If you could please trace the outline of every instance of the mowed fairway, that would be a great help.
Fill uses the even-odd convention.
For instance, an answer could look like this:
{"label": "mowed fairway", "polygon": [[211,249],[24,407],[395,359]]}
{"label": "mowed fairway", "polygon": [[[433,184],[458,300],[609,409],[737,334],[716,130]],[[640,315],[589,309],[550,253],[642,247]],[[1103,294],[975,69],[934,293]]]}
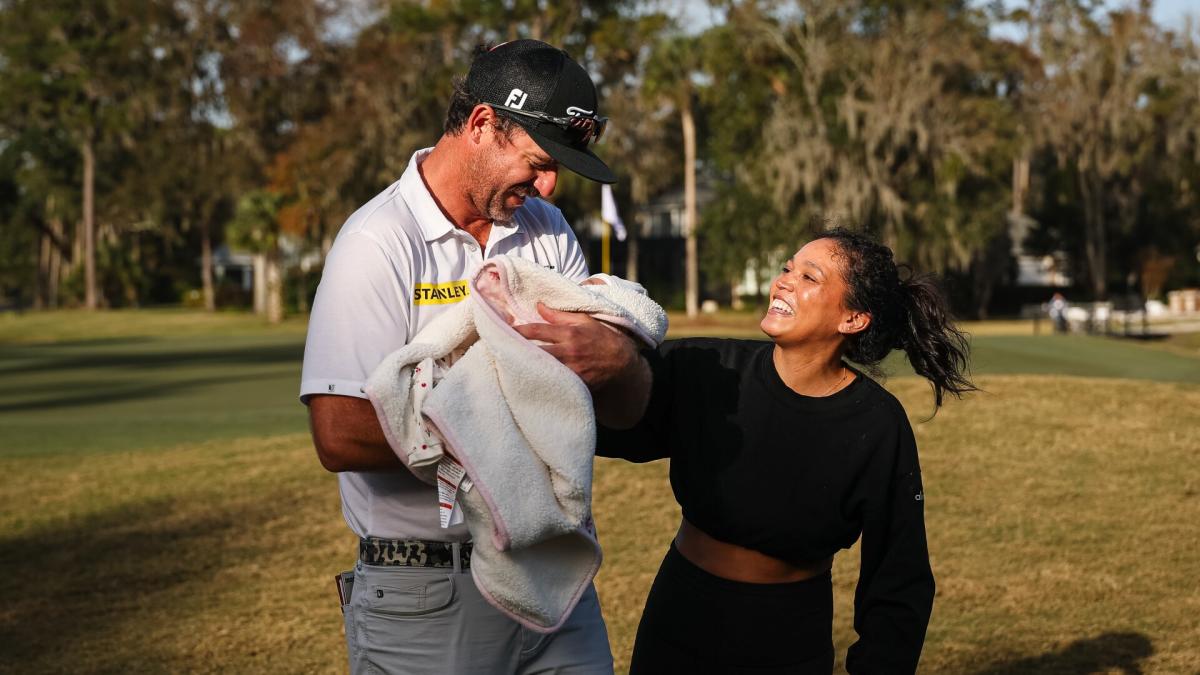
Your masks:
{"label": "mowed fairway", "polygon": [[[341,520],[335,479],[315,462],[296,395],[303,322],[268,330],[247,317],[173,312],[0,316],[0,594],[0,672],[345,672],[346,664],[332,575],[352,563],[354,541]],[[931,673],[1195,673],[1200,670],[1200,545],[1200,356],[1192,339],[1169,348],[1087,337],[1038,337],[978,326],[975,373],[986,392],[950,404],[926,423],[932,405],[927,387],[898,366],[888,385],[903,400],[915,424],[923,465],[930,541],[939,590],[920,670]],[[595,511],[606,555],[598,583],[619,670],[626,665],[644,596],[678,519],[662,463],[640,466],[604,459],[597,463]],[[838,660],[854,637],[850,625],[857,551],[840,554],[835,567]],[[754,336],[753,320],[735,316],[675,331]]]}

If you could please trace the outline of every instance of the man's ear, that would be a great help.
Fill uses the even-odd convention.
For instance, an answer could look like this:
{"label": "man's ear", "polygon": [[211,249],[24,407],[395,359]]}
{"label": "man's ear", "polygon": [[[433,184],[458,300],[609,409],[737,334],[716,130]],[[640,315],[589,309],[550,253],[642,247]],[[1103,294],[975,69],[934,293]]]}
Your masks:
{"label": "man's ear", "polygon": [[871,315],[865,312],[849,311],[838,327],[838,331],[843,334],[850,335],[862,332],[870,325],[871,319]]}
{"label": "man's ear", "polygon": [[475,143],[479,143],[485,134],[494,131],[494,125],[497,117],[494,110],[490,106],[483,104],[479,104],[474,107],[466,122],[465,129],[469,139]]}

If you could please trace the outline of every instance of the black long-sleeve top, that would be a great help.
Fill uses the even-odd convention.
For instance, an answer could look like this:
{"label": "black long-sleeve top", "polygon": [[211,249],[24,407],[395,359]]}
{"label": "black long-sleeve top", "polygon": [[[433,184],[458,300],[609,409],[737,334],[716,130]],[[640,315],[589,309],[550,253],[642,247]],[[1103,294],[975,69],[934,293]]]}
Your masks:
{"label": "black long-sleeve top", "polygon": [[714,538],[800,565],[819,561],[853,545],[862,536],[860,575],[856,591],[854,626],[860,638],[848,651],[846,666],[850,673],[912,673],[918,662],[932,606],[934,588],[923,518],[923,493],[914,435],[902,406],[889,392],[860,372],[846,388],[824,398],[799,395],[786,386],[772,364],[773,343],[742,340],[690,339],[667,342],[655,352],[647,352],[654,378],[650,402],[642,421],[629,431],[600,430],[597,454],[640,462],[670,457],[670,482],[685,519]]}

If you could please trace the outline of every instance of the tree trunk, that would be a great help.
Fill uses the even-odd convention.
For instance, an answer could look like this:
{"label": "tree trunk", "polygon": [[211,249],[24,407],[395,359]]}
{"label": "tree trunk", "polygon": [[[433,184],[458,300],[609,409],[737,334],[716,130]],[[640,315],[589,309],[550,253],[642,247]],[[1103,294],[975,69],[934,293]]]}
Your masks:
{"label": "tree trunk", "polygon": [[1085,252],[1093,299],[1097,301],[1104,300],[1107,296],[1107,279],[1106,260],[1107,254],[1105,224],[1098,179],[1095,185],[1091,183],[1092,171],[1082,170],[1079,173],[1079,183],[1084,209]]}
{"label": "tree trunk", "polygon": [[51,247],[48,274],[47,297],[49,309],[57,309],[60,284],[63,272],[63,250],[65,245],[63,241],[63,222],[56,216],[50,219],[49,224],[54,240]]}
{"label": "tree trunk", "polygon": [[253,281],[253,310],[256,315],[264,315],[266,312],[266,290],[267,286],[266,277],[266,257],[262,254],[254,254],[252,261]]}
{"label": "tree trunk", "polygon": [[[122,285],[126,307],[140,308],[140,295],[137,282],[137,275],[122,275]],[[133,269],[142,269],[141,250],[141,238],[136,232],[126,235],[129,239],[128,248]]]}
{"label": "tree trunk", "polygon": [[48,292],[50,269],[50,252],[52,247],[49,235],[42,231],[37,240],[38,251],[37,256],[38,263],[35,278],[33,305],[33,310],[40,310],[48,308]]}
{"label": "tree trunk", "polygon": [[454,40],[455,34],[453,28],[448,26],[442,30],[441,35],[442,61],[444,66],[453,66],[456,46]]}
{"label": "tree trunk", "polygon": [[986,269],[988,262],[984,259],[976,262],[974,273],[974,315],[977,320],[985,320],[989,318],[988,309],[995,285],[990,270]]}
{"label": "tree trunk", "polygon": [[630,281],[637,282],[638,276],[639,243],[641,231],[641,224],[638,212],[640,206],[645,204],[646,200],[645,180],[636,173],[632,176],[631,183],[632,210],[633,216],[627,229],[625,277]]}
{"label": "tree trunk", "polygon": [[[76,225],[73,229],[72,238],[70,263],[67,272],[68,276],[75,274],[80,267],[84,257],[84,229],[81,222],[77,220]],[[77,297],[72,300],[78,300]]]}
{"label": "tree trunk", "polygon": [[1011,212],[1018,217],[1024,215],[1024,207],[1029,186],[1030,174],[1030,162],[1028,150],[1023,150],[1020,156],[1014,157],[1013,162],[1012,189],[1012,203]]}
{"label": "tree trunk", "polygon": [[681,110],[681,118],[684,141],[685,163],[685,234],[686,238],[685,251],[686,280],[685,293],[685,303],[687,316],[691,319],[699,315],[699,290],[697,250],[697,231],[696,182],[695,168],[696,154],[695,123],[690,98],[685,98]]}
{"label": "tree trunk", "polygon": [[283,301],[283,290],[282,273],[278,248],[272,248],[265,257],[266,305],[266,318],[269,323],[276,324],[282,322],[284,314]]}
{"label": "tree trunk", "polygon": [[85,307],[90,310],[95,310],[98,305],[95,262],[96,252],[96,237],[94,215],[94,183],[95,159],[91,138],[84,140],[81,150],[83,157],[83,212],[85,283]]}
{"label": "tree trunk", "polygon": [[204,213],[199,224],[201,239],[201,268],[202,294],[204,309],[209,312],[215,311],[215,297],[213,275],[213,261],[209,219],[206,213]]}
{"label": "tree trunk", "polygon": [[307,288],[306,275],[302,274],[296,276],[297,306],[297,310],[300,314],[304,314],[308,313],[310,309],[307,297]]}

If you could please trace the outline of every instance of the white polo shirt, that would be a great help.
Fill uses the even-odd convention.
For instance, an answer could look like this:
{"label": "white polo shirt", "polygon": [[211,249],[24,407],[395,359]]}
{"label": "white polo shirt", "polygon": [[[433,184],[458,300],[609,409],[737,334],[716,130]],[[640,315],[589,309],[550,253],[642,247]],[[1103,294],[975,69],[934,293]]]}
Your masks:
{"label": "white polo shirt", "polygon": [[[375,367],[389,354],[407,343],[435,317],[469,295],[468,279],[486,258],[505,254],[530,259],[580,282],[587,277],[587,264],[575,236],[558,209],[539,199],[528,199],[509,222],[494,222],[484,251],[472,237],[448,220],[434,201],[417,168],[430,152],[429,148],[415,153],[401,178],[355,212],[342,227],[327,258],[310,316],[299,395],[304,403],[311,394],[333,394],[365,398],[363,384]],[[470,537],[464,524],[440,529],[436,490],[405,471],[393,472],[343,472],[338,475],[343,512],[351,529],[359,536],[460,541]]]}

